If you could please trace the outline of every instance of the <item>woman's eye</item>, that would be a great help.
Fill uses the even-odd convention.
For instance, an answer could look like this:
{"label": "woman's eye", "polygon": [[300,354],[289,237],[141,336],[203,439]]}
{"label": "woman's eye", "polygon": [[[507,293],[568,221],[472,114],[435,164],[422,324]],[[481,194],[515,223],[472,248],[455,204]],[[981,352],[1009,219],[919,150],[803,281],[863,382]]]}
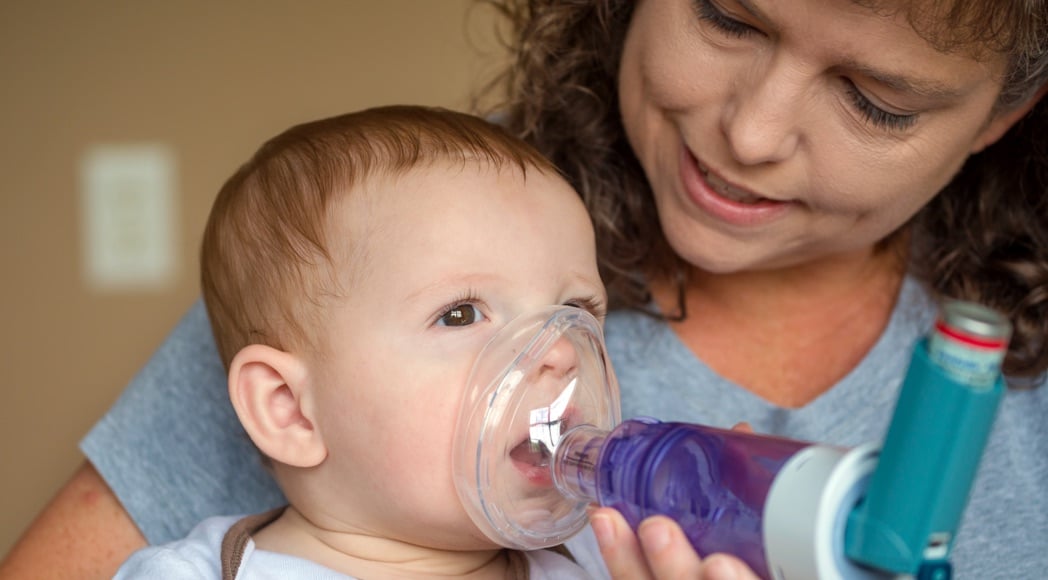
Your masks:
{"label": "woman's eye", "polygon": [[919,114],[899,114],[891,113],[877,106],[858,89],[854,83],[845,79],[845,85],[846,91],[853,105],[865,120],[877,127],[891,131],[903,131],[913,126],[919,118]]}
{"label": "woman's eye", "polygon": [[693,0],[694,8],[699,18],[709,23],[715,28],[730,36],[737,37],[742,37],[757,32],[757,30],[750,26],[725,14],[722,10],[717,7],[709,0]]}
{"label": "woman's eye", "polygon": [[482,321],[485,317],[475,305],[466,303],[461,304],[457,304],[446,309],[437,321],[437,326],[454,327],[467,326]]}

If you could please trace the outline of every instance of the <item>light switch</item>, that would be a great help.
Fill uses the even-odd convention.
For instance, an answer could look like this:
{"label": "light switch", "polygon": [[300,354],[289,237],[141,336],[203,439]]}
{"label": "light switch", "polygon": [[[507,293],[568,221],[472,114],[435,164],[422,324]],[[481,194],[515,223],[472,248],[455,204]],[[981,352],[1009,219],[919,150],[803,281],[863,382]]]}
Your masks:
{"label": "light switch", "polygon": [[81,189],[84,241],[84,274],[87,285],[93,289],[107,291],[162,289],[173,284],[177,262],[175,236],[177,220],[175,202],[176,163],[172,148],[163,144],[107,144],[90,147],[83,156],[81,170]]}

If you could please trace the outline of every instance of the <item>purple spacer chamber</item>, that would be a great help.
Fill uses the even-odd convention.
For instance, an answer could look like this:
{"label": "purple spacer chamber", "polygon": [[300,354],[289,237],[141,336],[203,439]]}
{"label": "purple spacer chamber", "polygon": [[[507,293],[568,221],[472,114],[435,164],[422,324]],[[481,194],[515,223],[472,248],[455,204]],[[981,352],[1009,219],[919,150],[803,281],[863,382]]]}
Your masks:
{"label": "purple spacer chamber", "polygon": [[609,433],[586,427],[579,427],[568,433],[558,448],[554,463],[554,481],[564,494],[617,508],[634,528],[644,519],[653,515],[664,515],[678,521],[698,553],[729,552],[741,558],[764,578],[769,577],[763,537],[763,517],[766,499],[776,476],[788,460],[811,443],[682,423],[667,423],[643,419],[627,420]]}

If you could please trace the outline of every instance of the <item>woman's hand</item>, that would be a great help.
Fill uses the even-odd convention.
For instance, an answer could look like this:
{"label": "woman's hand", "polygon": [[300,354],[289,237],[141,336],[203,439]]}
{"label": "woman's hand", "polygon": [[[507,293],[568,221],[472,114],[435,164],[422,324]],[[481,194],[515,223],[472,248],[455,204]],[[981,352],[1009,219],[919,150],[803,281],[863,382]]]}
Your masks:
{"label": "woman's hand", "polygon": [[[679,526],[672,519],[662,516],[650,517],[641,523],[635,535],[622,515],[614,508],[595,508],[590,514],[590,522],[595,534],[606,565],[612,577],[617,580],[664,580],[668,579],[717,580],[761,580],[742,560],[727,554],[713,554],[702,559],[695,551]],[[751,433],[755,432],[748,423],[742,422],[732,426],[733,430]]]}
{"label": "woman's hand", "polygon": [[681,529],[672,519],[662,516],[655,516],[642,521],[635,535],[622,515],[612,508],[595,508],[590,515],[590,520],[606,565],[612,577],[617,580],[666,580],[670,579],[717,580],[759,580],[758,576],[749,569],[741,560],[726,554],[715,554],[702,558],[696,553]]}

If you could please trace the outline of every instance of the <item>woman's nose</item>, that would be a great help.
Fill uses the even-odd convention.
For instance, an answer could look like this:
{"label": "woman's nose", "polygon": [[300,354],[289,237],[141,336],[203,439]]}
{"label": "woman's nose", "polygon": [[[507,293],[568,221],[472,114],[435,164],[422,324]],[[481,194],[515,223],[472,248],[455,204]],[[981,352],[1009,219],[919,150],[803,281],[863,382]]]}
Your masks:
{"label": "woman's nose", "polygon": [[750,73],[745,79],[740,79],[733,94],[725,107],[721,120],[721,129],[734,158],[742,165],[755,165],[785,161],[796,152],[801,138],[801,115],[804,109],[806,97],[803,81],[795,71],[791,71],[787,65],[773,63],[759,72]]}

